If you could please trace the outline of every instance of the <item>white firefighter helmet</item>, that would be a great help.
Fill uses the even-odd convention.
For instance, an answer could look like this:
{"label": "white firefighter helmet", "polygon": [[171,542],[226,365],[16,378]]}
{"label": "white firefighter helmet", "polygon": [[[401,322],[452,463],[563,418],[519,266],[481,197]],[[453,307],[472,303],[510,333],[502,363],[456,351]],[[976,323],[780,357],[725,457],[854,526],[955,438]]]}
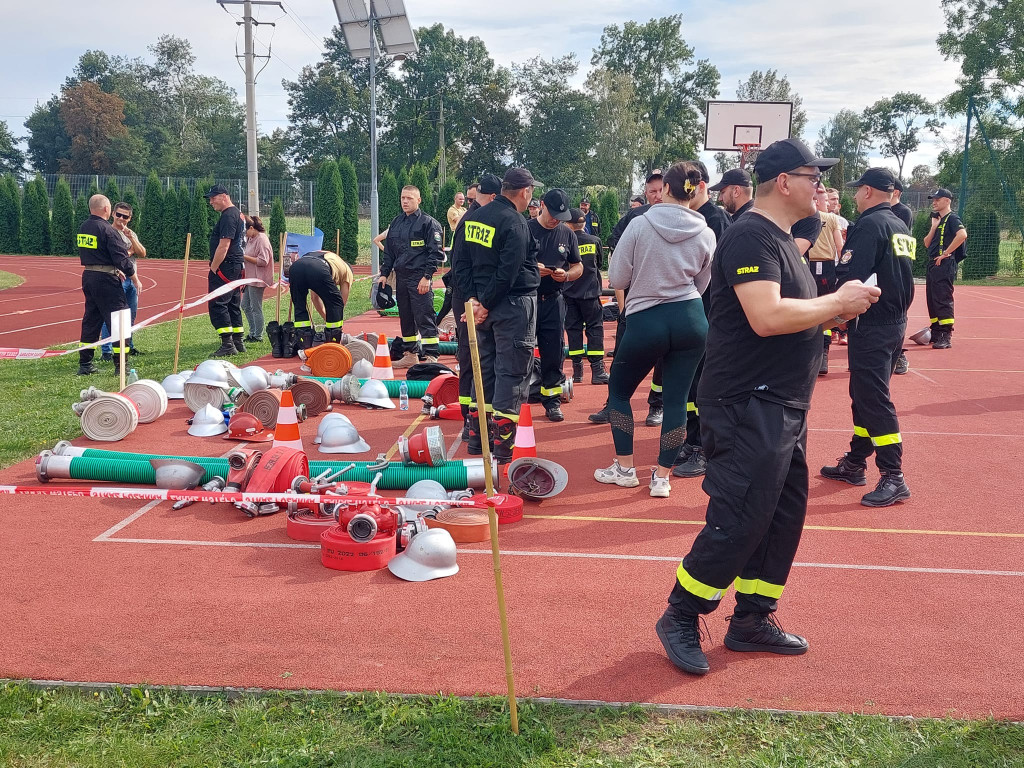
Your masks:
{"label": "white firefighter helmet", "polygon": [[357,430],[352,424],[336,423],[330,425],[323,433],[319,449],[321,453],[331,454],[336,453],[362,453],[370,450],[369,444],[361,438]]}
{"label": "white firefighter helmet", "polygon": [[170,374],[162,380],[162,385],[167,395],[168,399],[183,399],[184,395],[184,384],[186,379],[179,374]]}
{"label": "white firefighter helmet", "polygon": [[389,409],[395,409],[396,407],[388,394],[386,386],[381,380],[371,378],[366,383],[361,386],[356,402],[380,408]]}
{"label": "white firefighter helmet", "polygon": [[418,499],[437,500],[439,504],[417,505],[402,505],[401,509],[407,523],[415,518],[417,513],[426,512],[437,506],[441,506],[441,502],[450,501],[450,495],[439,481],[429,479],[423,479],[413,483],[406,492],[405,498]]}
{"label": "white firefighter helmet", "polygon": [[230,387],[231,383],[228,376],[227,371],[220,360],[206,360],[199,364],[187,382],[194,384],[200,384],[211,386]]}
{"label": "white firefighter helmet", "polygon": [[911,335],[910,339],[919,345],[926,346],[930,344],[931,340],[931,328],[928,326]]}
{"label": "white firefighter helmet", "polygon": [[456,562],[456,546],[451,534],[443,528],[432,528],[414,536],[405,550],[390,560],[387,567],[395,576],[408,581],[421,582],[453,575],[458,572],[459,568]]}
{"label": "white firefighter helmet", "polygon": [[535,457],[522,457],[508,464],[508,477],[510,490],[524,499],[538,501],[558,495],[566,488],[568,481],[568,473],[562,466],[552,461]]}
{"label": "white firefighter helmet", "polygon": [[240,381],[240,385],[249,396],[258,391],[268,389],[270,385],[270,377],[266,370],[256,365],[243,368],[236,374],[236,378]]}
{"label": "white firefighter helmet", "polygon": [[361,359],[353,363],[351,370],[352,374],[361,379],[367,379],[372,377],[373,366],[371,361],[365,359]]}
{"label": "white firefighter helmet", "polygon": [[318,426],[317,436],[314,440],[314,444],[320,444],[324,432],[331,426],[335,424],[352,424],[351,420],[346,415],[339,413],[333,412],[325,415]]}
{"label": "white firefighter helmet", "polygon": [[188,433],[194,436],[205,437],[219,435],[227,432],[228,428],[225,422],[223,413],[208,403],[203,408],[196,413],[192,420],[192,425],[188,428]]}

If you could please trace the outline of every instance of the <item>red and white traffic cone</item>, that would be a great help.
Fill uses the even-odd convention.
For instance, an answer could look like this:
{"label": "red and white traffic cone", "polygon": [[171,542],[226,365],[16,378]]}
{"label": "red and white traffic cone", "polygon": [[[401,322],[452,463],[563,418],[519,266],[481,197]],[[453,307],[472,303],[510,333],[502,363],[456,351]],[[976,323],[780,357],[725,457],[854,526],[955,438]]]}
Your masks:
{"label": "red and white traffic cone", "polygon": [[394,375],[389,348],[388,347],[386,334],[379,334],[371,378],[382,380],[386,380],[395,379]]}
{"label": "red and white traffic cone", "polygon": [[304,447],[300,436],[296,411],[293,397],[290,390],[283,390],[281,398],[277,424],[275,429],[273,447],[285,446],[304,452]]}

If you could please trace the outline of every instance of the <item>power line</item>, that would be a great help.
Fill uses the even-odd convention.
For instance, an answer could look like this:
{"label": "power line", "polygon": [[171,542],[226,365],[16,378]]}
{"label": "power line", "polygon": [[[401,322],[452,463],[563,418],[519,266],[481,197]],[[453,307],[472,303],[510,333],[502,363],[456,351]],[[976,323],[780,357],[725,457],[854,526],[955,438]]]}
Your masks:
{"label": "power line", "polygon": [[314,45],[322,54],[325,52],[320,43],[314,35],[312,30],[295,12],[289,5],[282,0],[282,4],[287,12],[287,16],[295,25]]}

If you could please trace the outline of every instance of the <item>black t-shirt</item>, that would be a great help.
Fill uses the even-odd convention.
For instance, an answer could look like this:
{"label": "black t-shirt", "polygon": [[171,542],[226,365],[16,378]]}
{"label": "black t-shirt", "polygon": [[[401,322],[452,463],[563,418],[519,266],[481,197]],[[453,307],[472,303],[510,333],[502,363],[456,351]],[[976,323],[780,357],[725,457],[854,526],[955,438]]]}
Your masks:
{"label": "black t-shirt", "polygon": [[[572,265],[581,262],[576,233],[563,223],[550,230],[541,225],[538,218],[527,222],[530,232],[538,244],[537,263],[550,269],[567,269]],[[542,276],[538,290],[538,295],[543,296],[560,292],[567,283],[553,280],[550,276]]]}
{"label": "black t-shirt", "polygon": [[698,406],[726,405],[746,401],[751,395],[796,408],[808,410],[821,356],[821,327],[817,326],[795,333],[761,338],[751,327],[734,290],[734,285],[761,280],[779,283],[782,298],[810,299],[816,296],[815,285],[805,259],[800,256],[791,236],[757,213],[749,213],[732,225],[718,244],[712,266],[712,306],[707,339],[705,365],[697,393]]}
{"label": "black t-shirt", "polygon": [[576,280],[567,283],[563,291],[564,297],[582,300],[600,298],[602,286],[602,278],[599,270],[603,252],[601,241],[597,236],[591,235],[584,231],[574,232],[578,242],[578,249],[584,269],[583,274]]}
{"label": "black t-shirt", "polygon": [[229,239],[230,243],[223,263],[243,262],[243,252],[242,239],[245,232],[245,226],[238,207],[232,206],[221,212],[220,216],[210,235],[210,260],[212,261],[221,239]]}
{"label": "black t-shirt", "polygon": [[817,211],[815,213],[794,223],[791,228],[791,234],[794,240],[800,238],[810,241],[809,249],[813,247],[821,233],[823,227],[823,223]]}
{"label": "black t-shirt", "polygon": [[[940,219],[939,224],[928,248],[928,260],[933,261],[940,255],[946,252],[949,245],[953,240],[960,229],[964,229],[963,223],[955,213],[951,212]],[[957,262],[962,261],[965,254],[965,249],[962,243],[953,255]]]}
{"label": "black t-shirt", "polygon": [[909,229],[913,229],[913,212],[909,207],[901,202],[891,205],[892,212],[902,221],[904,222]]}

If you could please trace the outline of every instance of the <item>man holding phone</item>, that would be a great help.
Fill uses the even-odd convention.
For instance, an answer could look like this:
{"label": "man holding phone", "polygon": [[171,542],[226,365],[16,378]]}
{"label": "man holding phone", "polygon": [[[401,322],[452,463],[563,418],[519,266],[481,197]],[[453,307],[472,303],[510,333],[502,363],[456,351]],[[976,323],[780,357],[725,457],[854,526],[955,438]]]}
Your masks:
{"label": "man holding phone", "polygon": [[951,211],[952,195],[948,189],[938,188],[928,197],[932,204],[931,225],[930,230],[924,238],[924,244],[928,250],[928,261],[926,275],[926,294],[931,326],[931,341],[933,349],[950,349],[954,323],[954,283],[959,263],[965,256],[965,244],[968,234],[960,218]]}

